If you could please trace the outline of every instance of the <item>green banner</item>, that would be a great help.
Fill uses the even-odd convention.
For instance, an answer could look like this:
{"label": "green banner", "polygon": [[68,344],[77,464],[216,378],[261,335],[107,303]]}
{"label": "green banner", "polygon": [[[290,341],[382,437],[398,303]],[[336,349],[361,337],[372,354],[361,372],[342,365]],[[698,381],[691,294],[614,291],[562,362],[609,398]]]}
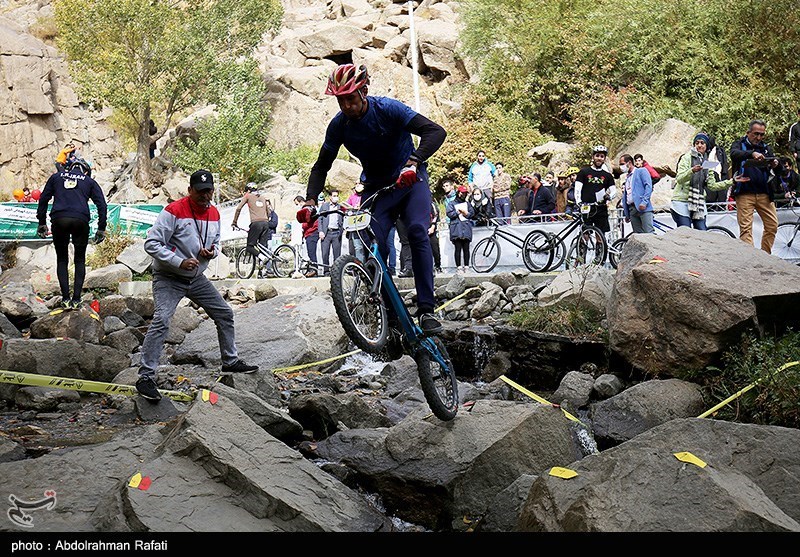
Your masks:
{"label": "green banner", "polygon": [[[135,237],[144,237],[147,231],[154,223],[157,216],[163,209],[164,205],[137,205],[109,204],[107,215],[107,230],[119,229],[124,234]],[[22,203],[8,202],[0,204],[0,240],[12,240],[35,239],[38,223],[36,215],[38,203]],[[97,229],[97,209],[94,204],[90,204],[90,235],[94,234]],[[50,226],[49,219],[49,207],[48,210],[48,226]]]}

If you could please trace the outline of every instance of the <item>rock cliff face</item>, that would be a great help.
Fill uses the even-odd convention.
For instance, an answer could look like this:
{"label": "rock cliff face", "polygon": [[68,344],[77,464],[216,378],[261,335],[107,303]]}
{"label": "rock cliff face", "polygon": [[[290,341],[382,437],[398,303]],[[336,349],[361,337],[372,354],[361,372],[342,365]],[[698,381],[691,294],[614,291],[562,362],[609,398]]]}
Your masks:
{"label": "rock cliff face", "polygon": [[70,141],[74,142],[82,154],[92,161],[98,171],[109,171],[120,162],[121,155],[120,144],[113,129],[106,123],[111,111],[94,112],[81,103],[69,74],[67,64],[62,54],[30,34],[28,26],[52,15],[52,9],[47,2],[21,3],[0,2],[0,199],[10,199],[12,190],[27,185],[32,188],[42,187],[48,176],[55,171],[54,160],[61,148]]}

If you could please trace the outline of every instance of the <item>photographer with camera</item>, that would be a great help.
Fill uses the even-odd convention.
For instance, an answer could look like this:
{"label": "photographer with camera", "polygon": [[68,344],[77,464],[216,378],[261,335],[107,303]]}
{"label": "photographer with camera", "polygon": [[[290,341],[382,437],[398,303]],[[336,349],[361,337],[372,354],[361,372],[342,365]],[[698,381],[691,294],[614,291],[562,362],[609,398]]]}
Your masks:
{"label": "photographer with camera", "polygon": [[778,166],[774,169],[773,174],[770,178],[771,186],[774,195],[776,207],[787,207],[797,205],[797,198],[800,193],[800,175],[794,170],[791,157],[780,157]]}
{"label": "photographer with camera", "polygon": [[763,230],[760,248],[767,253],[771,251],[778,225],[777,213],[774,203],[774,192],[769,182],[772,169],[778,167],[778,159],[764,140],[766,133],[766,124],[763,120],[755,119],[750,122],[748,130],[745,136],[734,141],[730,150],[732,169],[735,173],[732,194],[736,202],[737,219],[740,231],[740,239],[752,245],[752,225],[754,212],[758,212],[763,224]]}

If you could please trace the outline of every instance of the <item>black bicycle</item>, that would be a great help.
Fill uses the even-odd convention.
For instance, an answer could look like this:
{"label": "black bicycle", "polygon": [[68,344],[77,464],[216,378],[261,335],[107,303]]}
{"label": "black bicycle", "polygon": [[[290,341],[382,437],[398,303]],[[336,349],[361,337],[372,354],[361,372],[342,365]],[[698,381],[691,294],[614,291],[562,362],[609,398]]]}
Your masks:
{"label": "black bicycle", "polygon": [[[269,250],[259,242],[256,242],[256,247],[264,260],[247,251],[247,247],[240,249],[236,256],[236,273],[239,278],[248,279],[252,276],[258,267],[260,278],[269,272],[280,278],[288,278],[294,272],[296,264],[296,252],[289,244],[282,244],[273,251]],[[236,225],[235,229],[244,230]]]}
{"label": "black bicycle", "polygon": [[[535,272],[543,272],[553,269],[557,269],[565,263],[568,269],[581,265],[590,264],[602,265],[605,261],[608,250],[608,246],[604,233],[596,226],[586,223],[585,219],[597,205],[596,203],[583,203],[578,211],[572,212],[572,221],[565,227],[555,234],[539,230],[534,230],[529,233],[524,241],[522,254],[526,267]],[[571,241],[567,249],[567,241],[575,231],[579,232]]]}
{"label": "black bicycle", "polygon": [[[492,234],[488,237],[482,239],[474,246],[471,256],[471,265],[472,269],[479,273],[489,273],[496,267],[500,260],[501,254],[501,245],[499,239],[503,239],[522,250],[525,239],[515,235],[508,230],[509,226],[501,226],[495,221],[490,221],[490,226],[492,226]],[[524,263],[531,271],[535,271],[524,258],[523,259]]]}
{"label": "black bicycle", "polygon": [[[333,262],[331,273],[331,293],[335,309],[344,330],[353,343],[366,352],[374,354],[382,352],[391,341],[398,348],[411,355],[416,362],[421,385],[426,401],[436,417],[444,421],[452,420],[456,415],[458,408],[458,390],[456,376],[451,360],[444,345],[438,337],[426,335],[414,321],[404,303],[384,260],[380,255],[377,241],[369,229],[371,220],[370,205],[380,194],[392,189],[394,185],[382,189],[363,201],[360,209],[344,212],[339,209],[321,212],[319,216],[335,213],[343,215],[343,231],[356,233],[365,245],[370,246],[364,262],[349,254],[343,254]],[[390,310],[396,317],[396,321],[390,325]]]}

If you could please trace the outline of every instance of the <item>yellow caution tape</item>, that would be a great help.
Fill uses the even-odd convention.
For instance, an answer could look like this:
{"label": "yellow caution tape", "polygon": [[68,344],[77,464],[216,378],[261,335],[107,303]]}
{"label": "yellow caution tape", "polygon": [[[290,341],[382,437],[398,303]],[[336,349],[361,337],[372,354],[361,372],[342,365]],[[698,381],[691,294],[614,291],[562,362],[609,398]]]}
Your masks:
{"label": "yellow caution tape", "polygon": [[440,311],[454,302],[462,298],[472,291],[480,289],[480,287],[471,287],[459,295],[449,300],[435,309],[435,311]]}
{"label": "yellow caution tape", "polygon": [[[78,391],[129,396],[136,396],[138,392],[134,386],[79,379],[33,374],[4,370],[0,370],[0,383],[46,387]],[[176,401],[183,402],[191,402],[196,394],[158,389],[161,394]]]}
{"label": "yellow caution tape", "polygon": [[[504,375],[500,375],[500,379],[519,391],[540,403],[553,406],[557,406],[545,399],[526,389],[508,378]],[[577,418],[562,408],[558,407],[570,421],[571,420],[581,424],[588,429],[586,425]]]}
{"label": "yellow caution tape", "polygon": [[707,466],[706,462],[705,462],[689,452],[681,452],[677,453],[674,453],[674,455],[679,461],[688,463],[693,464],[701,468],[705,468]]}
{"label": "yellow caution tape", "polygon": [[551,476],[558,477],[564,479],[570,479],[578,476],[578,473],[573,470],[567,468],[559,467],[554,467],[550,469],[549,474]]}
{"label": "yellow caution tape", "polygon": [[[721,408],[753,388],[759,383],[768,377],[768,376],[761,379],[757,380],[740,390],[705,412],[698,416],[698,418],[705,418],[712,414]],[[793,361],[785,364],[776,370],[771,375],[777,374],[789,368],[800,364],[800,361]]]}

